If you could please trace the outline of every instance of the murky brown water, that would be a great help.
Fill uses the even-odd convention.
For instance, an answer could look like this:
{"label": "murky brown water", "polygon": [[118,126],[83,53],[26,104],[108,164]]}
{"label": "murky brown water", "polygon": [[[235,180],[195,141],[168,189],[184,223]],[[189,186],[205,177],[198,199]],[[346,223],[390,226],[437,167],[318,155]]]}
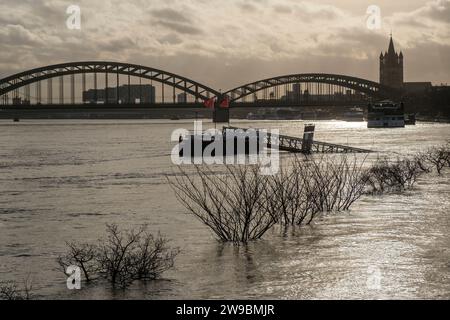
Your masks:
{"label": "murky brown water", "polygon": [[[152,121],[25,121],[18,123],[0,121],[0,280],[32,278],[38,298],[138,298],[158,299],[169,298],[279,298],[283,299],[402,298],[450,299],[450,172],[441,177],[431,174],[421,179],[416,189],[406,193],[377,197],[363,197],[349,212],[322,218],[312,226],[284,232],[275,228],[261,240],[246,247],[237,248],[217,243],[208,229],[187,214],[177,202],[170,187],[166,185],[164,174],[171,172],[170,151],[172,147],[169,138],[173,129],[181,127],[192,128],[192,122],[165,123]],[[176,261],[176,269],[165,274],[165,279],[146,284],[137,284],[126,292],[115,292],[106,286],[87,287],[77,293],[66,289],[64,276],[57,268],[55,257],[65,250],[65,240],[93,241],[103,234],[105,223],[114,223],[129,227],[148,223],[152,231],[160,231],[173,240],[172,244],[182,250]],[[450,124],[422,124],[404,129],[366,129],[364,123],[329,122],[317,122],[316,139],[373,149],[390,155],[411,153],[450,139]],[[304,123],[295,121],[267,122],[243,122],[234,125],[280,128],[282,133],[301,136]]]}

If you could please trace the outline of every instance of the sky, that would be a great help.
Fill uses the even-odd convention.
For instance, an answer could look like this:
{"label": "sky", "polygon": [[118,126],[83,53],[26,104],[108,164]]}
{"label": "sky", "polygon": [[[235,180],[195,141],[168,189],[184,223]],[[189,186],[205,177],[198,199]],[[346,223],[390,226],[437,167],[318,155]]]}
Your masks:
{"label": "sky", "polygon": [[[355,76],[377,81],[379,77],[379,54],[387,49],[391,31],[398,51],[402,50],[405,57],[405,81],[430,81],[435,84],[450,83],[450,0],[338,0],[334,1],[264,0],[92,0],[67,1],[59,0],[0,0],[0,77],[41,66],[72,61],[101,60],[135,63],[176,73],[218,89],[226,90],[253,81],[278,75],[314,72],[335,73]],[[66,27],[67,14],[66,9],[71,5],[78,5],[81,10],[81,28],[73,30]],[[367,20],[371,18],[366,11],[371,4],[380,7],[380,28],[368,28]]]}

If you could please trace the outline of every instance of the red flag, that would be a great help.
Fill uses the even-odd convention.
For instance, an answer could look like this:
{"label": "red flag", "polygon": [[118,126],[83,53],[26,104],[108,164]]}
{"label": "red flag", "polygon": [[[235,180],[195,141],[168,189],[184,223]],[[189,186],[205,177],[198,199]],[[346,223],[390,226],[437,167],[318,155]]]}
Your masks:
{"label": "red flag", "polygon": [[207,100],[206,99],[204,103],[205,107],[212,109],[214,108],[215,100],[215,98],[211,98]]}
{"label": "red flag", "polygon": [[229,108],[230,100],[228,97],[225,97],[220,104],[220,107],[223,108]]}

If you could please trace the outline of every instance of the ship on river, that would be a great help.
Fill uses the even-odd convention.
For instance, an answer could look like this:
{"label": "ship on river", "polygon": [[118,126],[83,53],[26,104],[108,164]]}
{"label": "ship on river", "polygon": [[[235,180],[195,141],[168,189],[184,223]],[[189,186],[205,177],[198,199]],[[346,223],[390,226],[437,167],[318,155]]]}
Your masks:
{"label": "ship on river", "polygon": [[368,109],[368,128],[404,128],[405,126],[404,103],[396,103],[389,100],[369,104]]}

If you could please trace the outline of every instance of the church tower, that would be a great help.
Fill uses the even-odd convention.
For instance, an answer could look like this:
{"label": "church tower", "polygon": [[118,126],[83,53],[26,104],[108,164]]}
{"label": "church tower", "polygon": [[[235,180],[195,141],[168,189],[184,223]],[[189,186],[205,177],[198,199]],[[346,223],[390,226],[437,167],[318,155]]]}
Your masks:
{"label": "church tower", "polygon": [[381,53],[380,58],[380,84],[395,88],[402,88],[403,84],[403,53],[400,51],[399,55],[395,50],[394,43],[391,34],[390,41],[388,50],[385,54]]}

